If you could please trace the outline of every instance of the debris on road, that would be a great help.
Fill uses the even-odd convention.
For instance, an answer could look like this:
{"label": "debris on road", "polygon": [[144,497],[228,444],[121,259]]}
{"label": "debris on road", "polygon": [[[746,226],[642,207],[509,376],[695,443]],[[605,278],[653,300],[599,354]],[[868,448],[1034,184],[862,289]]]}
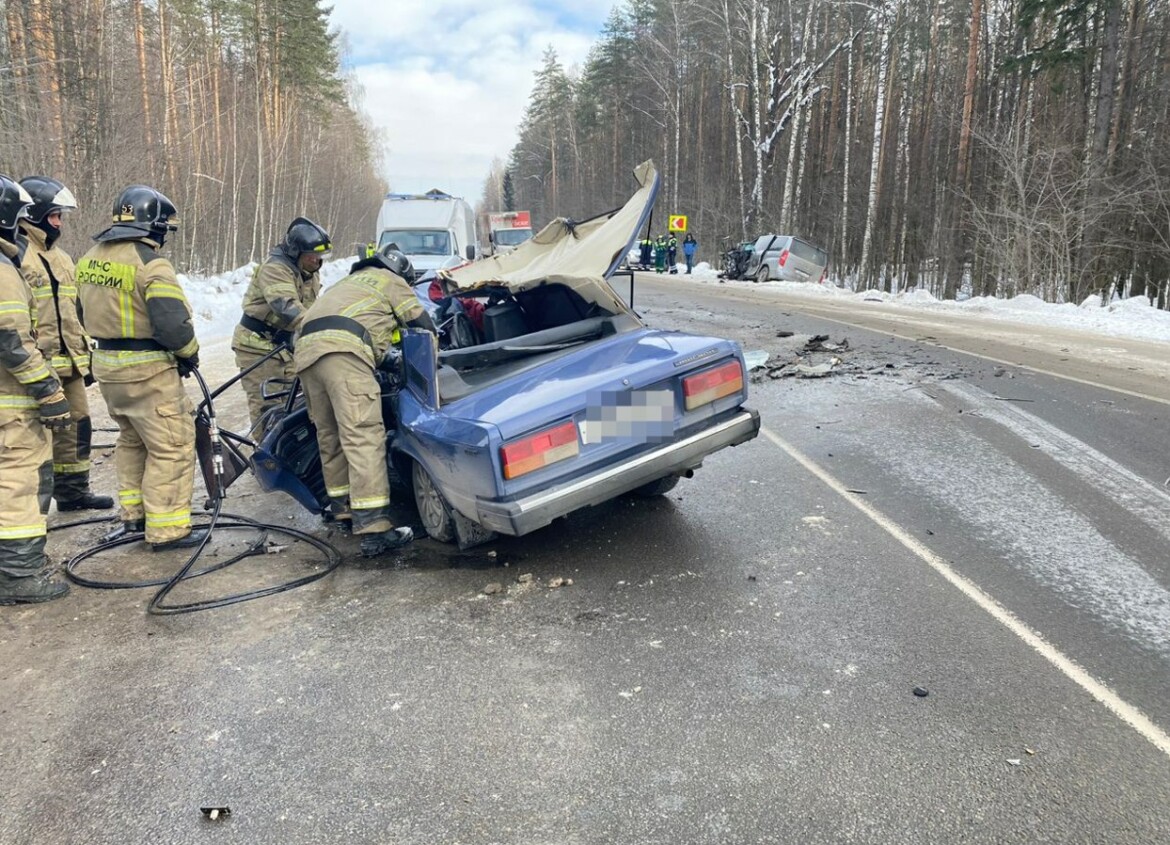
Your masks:
{"label": "debris on road", "polygon": [[929,691],[925,688],[921,686],[915,686],[913,689],[913,694],[918,697],[925,697],[929,695]]}
{"label": "debris on road", "polygon": [[492,582],[485,586],[482,591],[484,595],[495,595],[504,591],[503,585],[497,582]]}

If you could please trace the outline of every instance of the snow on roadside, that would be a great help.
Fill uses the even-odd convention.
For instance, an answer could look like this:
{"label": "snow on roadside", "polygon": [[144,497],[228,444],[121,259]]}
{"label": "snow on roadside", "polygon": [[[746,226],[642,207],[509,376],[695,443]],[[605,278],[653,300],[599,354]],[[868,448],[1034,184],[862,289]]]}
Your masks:
{"label": "snow on roadside", "polygon": [[[961,302],[939,300],[921,289],[895,294],[877,290],[854,292],[831,284],[787,282],[758,283],[719,280],[716,270],[707,262],[699,262],[690,276],[685,275],[685,265],[680,265],[678,277],[701,284],[724,284],[799,296],[856,301],[861,308],[863,303],[876,301],[910,309],[948,312],[1022,324],[1060,326],[1103,335],[1170,343],[1170,312],[1152,308],[1144,297],[1116,300],[1103,308],[1095,295],[1079,305],[1046,303],[1034,296],[1024,295],[1005,300],[988,297],[974,297]],[[180,274],[179,278],[195,312],[197,334],[201,341],[209,342],[230,336],[240,316],[242,297],[257,264],[252,262],[237,269],[214,275]],[[351,256],[327,262],[321,269],[322,286],[326,287],[346,276],[357,257]]]}
{"label": "snow on roadside", "polygon": [[1091,296],[1079,305],[1046,303],[1033,295],[1021,295],[1005,300],[992,297],[975,297],[962,301],[938,300],[926,290],[918,289],[894,294],[874,289],[856,292],[829,283],[724,281],[712,272],[690,277],[706,284],[724,284],[811,298],[849,300],[859,303],[880,302],[916,310],[946,312],[1020,324],[1057,326],[1110,336],[1170,343],[1170,311],[1155,309],[1144,296],[1115,301],[1102,308],[1099,296]]}
{"label": "snow on roadside", "polygon": [[[240,319],[243,296],[257,266],[257,262],[250,262],[246,265],[223,273],[210,275],[192,274],[179,274],[178,278],[190,302],[194,313],[196,333],[201,342],[210,342],[223,337],[229,337]],[[326,287],[346,276],[357,257],[351,256],[324,263],[321,270],[322,288]]]}

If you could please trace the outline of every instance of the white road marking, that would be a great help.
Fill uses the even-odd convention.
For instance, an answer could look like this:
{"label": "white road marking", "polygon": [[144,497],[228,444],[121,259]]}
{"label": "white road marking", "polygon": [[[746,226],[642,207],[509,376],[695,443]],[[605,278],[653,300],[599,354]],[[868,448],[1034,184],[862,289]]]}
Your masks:
{"label": "white road marking", "polygon": [[763,425],[760,430],[762,434],[842,498],[847,501],[927,564],[979,607],[1023,641],[1063,674],[1150,742],[1164,754],[1170,758],[1170,736],[1139,710],[1125,701],[1026,625],[973,582],[963,576],[878,510],[848,491],[846,487],[827,471]]}
{"label": "white road marking", "polygon": [[1081,478],[1091,487],[1143,521],[1170,541],[1170,494],[1078,439],[1023,409],[998,401],[989,393],[973,386],[953,382],[939,385],[941,389],[963,400],[981,417],[998,423],[1029,444],[1039,446],[1043,453]]}
{"label": "white road marking", "polygon": [[805,312],[816,318],[846,326],[935,347],[1015,368],[1029,371],[1076,383],[1165,405],[1170,405],[1170,400],[1104,383],[1077,377],[1015,361],[998,358],[987,354],[947,345],[934,340],[924,341],[920,337],[856,323],[837,317],[829,317],[811,309]]}

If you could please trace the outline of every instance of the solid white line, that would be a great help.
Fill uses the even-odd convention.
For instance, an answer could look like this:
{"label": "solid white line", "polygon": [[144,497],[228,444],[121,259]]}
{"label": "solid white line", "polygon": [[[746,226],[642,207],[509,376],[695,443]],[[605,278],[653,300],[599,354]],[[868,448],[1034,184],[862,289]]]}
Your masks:
{"label": "solid white line", "polygon": [[1023,363],[999,358],[975,351],[949,346],[936,340],[924,341],[917,337],[902,334],[898,332],[864,325],[836,317],[830,317],[812,310],[806,310],[806,313],[816,318],[842,325],[934,347],[1004,365],[1112,392],[1162,404],[1170,405],[1170,400],[1155,396],[1069,375]]}
{"label": "solid white line", "polygon": [[1170,757],[1170,736],[1135,707],[1129,704],[1035,632],[1031,630],[1018,618],[975,584],[963,576],[878,510],[860,499],[828,472],[767,428],[762,426],[761,433],[841,497],[851,504],[917,556],[986,612],[1032,648],[1057,669],[1140,734],[1166,755]]}

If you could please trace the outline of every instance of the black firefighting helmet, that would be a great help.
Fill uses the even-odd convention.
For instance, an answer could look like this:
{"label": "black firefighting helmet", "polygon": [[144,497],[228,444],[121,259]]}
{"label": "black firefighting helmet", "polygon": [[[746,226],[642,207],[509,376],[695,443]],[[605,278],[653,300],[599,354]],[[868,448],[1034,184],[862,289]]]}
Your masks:
{"label": "black firefighting helmet", "polygon": [[27,217],[28,209],[33,203],[33,199],[25,188],[14,180],[4,175],[0,175],[0,237],[11,243],[17,243],[18,221]]}
{"label": "black firefighting helmet", "polygon": [[29,221],[46,233],[48,243],[54,241],[60,236],[60,227],[49,222],[48,217],[55,212],[64,212],[77,210],[78,204],[72,192],[59,181],[50,177],[40,176],[29,176],[20,181],[21,186],[25,188],[33,199],[34,203],[29,210]]}
{"label": "black firefighting helmet", "polygon": [[312,253],[325,258],[332,250],[332,244],[328,233],[319,225],[304,217],[298,217],[290,225],[285,238],[284,248],[287,255],[295,261],[302,255],[306,253]]}
{"label": "black firefighting helmet", "polygon": [[175,205],[162,193],[151,187],[143,185],[133,185],[124,189],[114,203],[112,218],[114,223],[138,229],[162,242],[168,232],[177,231],[179,221]]}
{"label": "black firefighting helmet", "polygon": [[383,247],[375,257],[382,266],[409,282],[413,281],[415,275],[413,266],[409,258],[394,244],[392,243]]}

